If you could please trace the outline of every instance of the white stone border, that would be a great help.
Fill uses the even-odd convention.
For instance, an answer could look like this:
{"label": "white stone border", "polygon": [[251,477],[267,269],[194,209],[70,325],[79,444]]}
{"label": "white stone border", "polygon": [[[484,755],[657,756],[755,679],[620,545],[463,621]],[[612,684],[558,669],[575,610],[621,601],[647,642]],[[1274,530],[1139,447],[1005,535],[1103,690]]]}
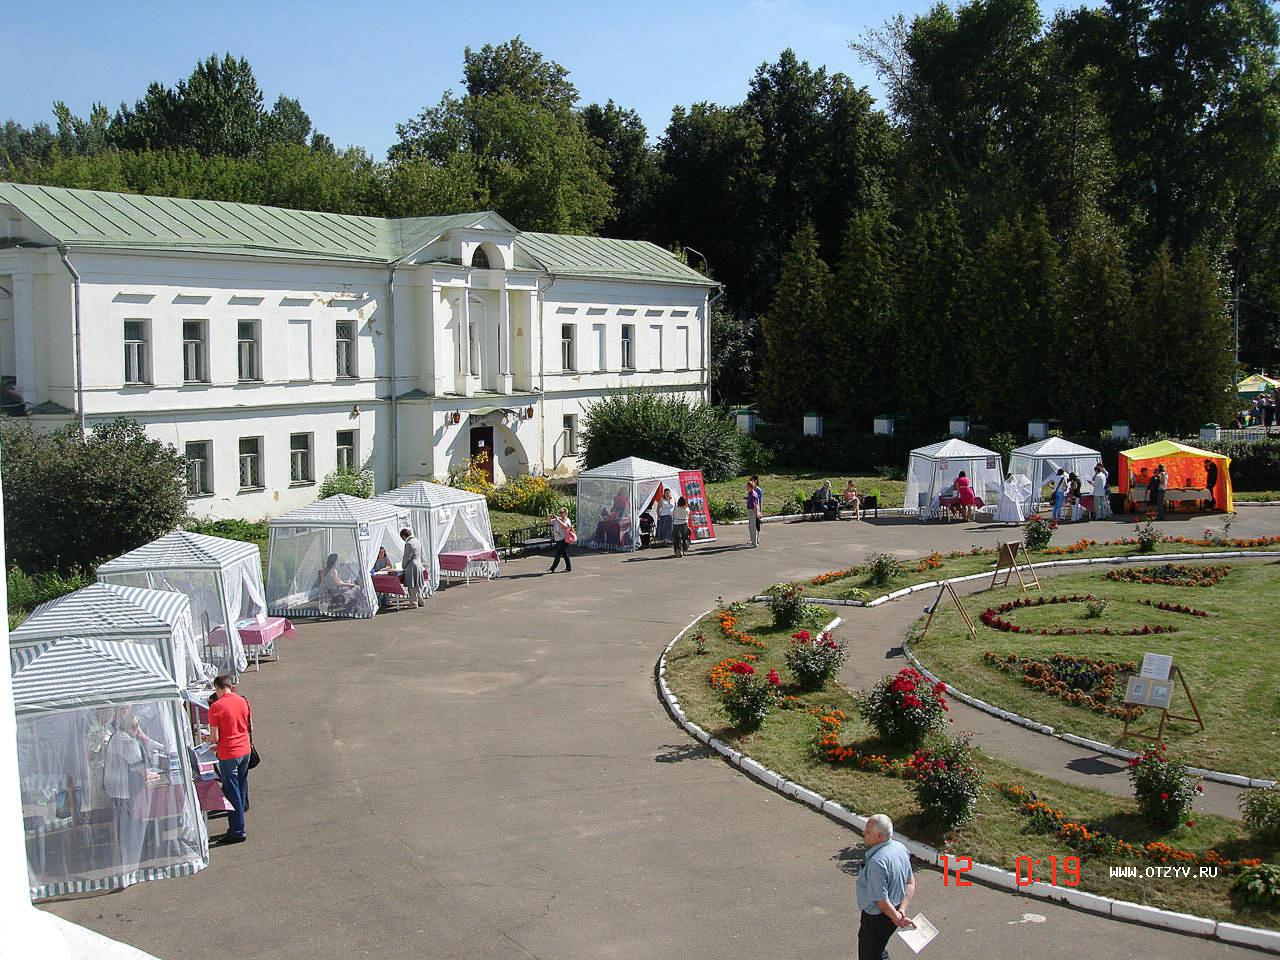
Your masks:
{"label": "white stone border", "polygon": [[[1137,924],[1165,929],[1280,954],[1280,932],[1216,921],[1212,919],[1174,912],[1038,882],[1025,886],[1018,885],[1014,874],[993,865],[975,863],[967,876],[985,884],[1034,898],[1057,901],[1080,910]],[[691,628],[714,611],[710,608],[697,616],[666,645],[655,667],[655,675],[661,699],[677,724],[702,743],[710,747],[748,776],[781,794],[809,806],[859,833],[864,831],[867,819],[838,803],[787,779],[714,737],[688,719],[665,679],[667,655]],[[912,856],[932,866],[937,866],[940,854],[936,849],[895,832],[895,838],[902,842]],[[842,620],[836,617],[825,629],[834,629]]]}

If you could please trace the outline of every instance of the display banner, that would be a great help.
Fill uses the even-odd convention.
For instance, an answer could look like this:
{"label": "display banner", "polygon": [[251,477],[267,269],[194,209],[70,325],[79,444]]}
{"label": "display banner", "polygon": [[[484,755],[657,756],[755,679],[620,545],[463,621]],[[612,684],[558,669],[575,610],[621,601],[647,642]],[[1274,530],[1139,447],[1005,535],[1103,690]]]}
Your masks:
{"label": "display banner", "polygon": [[702,471],[681,471],[679,475],[679,490],[675,498],[686,497],[690,513],[689,518],[690,542],[697,543],[716,540],[714,528],[707,504]]}

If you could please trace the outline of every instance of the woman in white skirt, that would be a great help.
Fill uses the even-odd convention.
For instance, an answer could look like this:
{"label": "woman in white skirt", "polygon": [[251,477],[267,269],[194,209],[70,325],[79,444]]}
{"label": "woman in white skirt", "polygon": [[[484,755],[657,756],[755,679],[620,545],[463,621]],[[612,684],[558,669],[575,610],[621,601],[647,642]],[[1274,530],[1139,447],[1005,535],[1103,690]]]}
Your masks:
{"label": "woman in white skirt", "polygon": [[402,563],[403,581],[409,600],[416,607],[422,607],[425,588],[425,580],[422,559],[422,548],[420,540],[407,527],[399,531],[404,544],[404,550]]}

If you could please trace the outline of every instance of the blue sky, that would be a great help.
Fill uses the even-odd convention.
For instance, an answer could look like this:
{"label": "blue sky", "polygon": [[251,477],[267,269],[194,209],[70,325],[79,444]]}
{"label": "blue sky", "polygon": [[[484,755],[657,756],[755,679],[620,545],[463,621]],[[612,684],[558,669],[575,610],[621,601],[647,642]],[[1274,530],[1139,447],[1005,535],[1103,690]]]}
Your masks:
{"label": "blue sky", "polygon": [[[395,138],[395,126],[460,84],[463,48],[503,42],[518,33],[533,47],[566,67],[586,103],[610,99],[639,111],[653,139],[665,128],[673,105],[703,101],[739,103],[755,68],[790,46],[800,58],[852,76],[880,96],[874,76],[848,49],[847,42],[899,12],[909,16],[931,7],[931,0],[891,0],[881,3],[828,0],[664,0],[520,3],[488,0],[444,4],[430,0],[354,4],[337,2],[97,3],[11,3],[4,18],[11,56],[0,59],[0,120],[52,121],[51,104],[60,98],[81,115],[98,99],[114,111],[122,99],[133,103],[154,79],[170,85],[188,74],[198,58],[228,51],[248,58],[270,104],[280,92],[298,98],[317,126],[339,145],[360,144],[380,159]],[[1060,3],[1042,0],[1042,10],[1055,10]]]}

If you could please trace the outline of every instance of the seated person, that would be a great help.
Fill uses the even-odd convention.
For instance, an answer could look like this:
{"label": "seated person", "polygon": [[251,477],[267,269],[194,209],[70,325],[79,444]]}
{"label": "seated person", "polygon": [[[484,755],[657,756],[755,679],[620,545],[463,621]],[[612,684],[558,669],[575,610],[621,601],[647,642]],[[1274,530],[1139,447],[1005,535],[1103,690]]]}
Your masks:
{"label": "seated person", "polygon": [[387,552],[385,547],[379,547],[378,554],[376,558],[371,572],[375,574],[392,571],[394,570],[394,566]]}
{"label": "seated person", "polygon": [[861,497],[853,481],[849,480],[843,493],[841,499],[841,508],[852,509],[853,519],[860,519],[860,511]]}
{"label": "seated person", "polygon": [[821,512],[829,516],[835,514],[838,510],[839,503],[834,496],[830,480],[824,480],[823,484],[815,491],[811,499],[811,512]]}
{"label": "seated person", "polygon": [[327,558],[324,568],[320,571],[318,579],[318,590],[321,601],[337,608],[344,612],[352,610],[358,604],[359,594],[359,586],[353,582],[342,580],[337,567],[338,553],[331,553]]}

